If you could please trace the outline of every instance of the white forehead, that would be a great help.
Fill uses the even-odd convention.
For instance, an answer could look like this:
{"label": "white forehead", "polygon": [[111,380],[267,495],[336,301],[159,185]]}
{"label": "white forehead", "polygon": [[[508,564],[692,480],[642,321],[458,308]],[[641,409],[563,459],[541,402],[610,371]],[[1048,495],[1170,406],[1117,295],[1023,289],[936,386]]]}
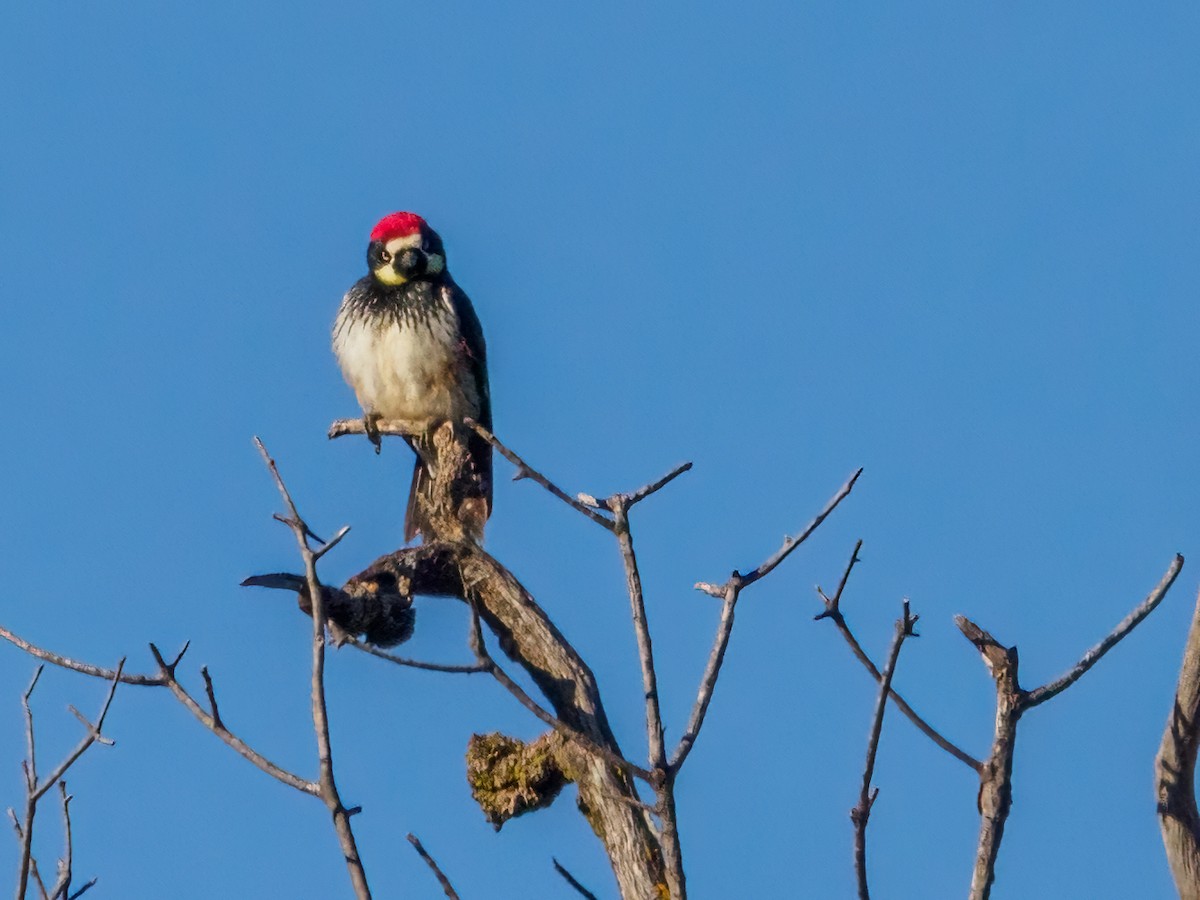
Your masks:
{"label": "white forehead", "polygon": [[417,248],[422,245],[422,236],[419,231],[407,236],[394,238],[385,243],[385,249],[394,256],[406,249]]}

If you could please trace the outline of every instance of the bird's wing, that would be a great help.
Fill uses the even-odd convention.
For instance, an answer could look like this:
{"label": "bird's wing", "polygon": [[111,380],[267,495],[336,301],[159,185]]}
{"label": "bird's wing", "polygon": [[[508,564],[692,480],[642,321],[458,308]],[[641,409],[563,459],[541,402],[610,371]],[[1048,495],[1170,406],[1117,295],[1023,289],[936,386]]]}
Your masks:
{"label": "bird's wing", "polygon": [[480,404],[477,421],[489,430],[493,427],[487,366],[486,344],[481,325],[468,296],[457,284],[450,282],[443,287],[443,298],[457,317],[462,343],[461,358],[474,382]]}

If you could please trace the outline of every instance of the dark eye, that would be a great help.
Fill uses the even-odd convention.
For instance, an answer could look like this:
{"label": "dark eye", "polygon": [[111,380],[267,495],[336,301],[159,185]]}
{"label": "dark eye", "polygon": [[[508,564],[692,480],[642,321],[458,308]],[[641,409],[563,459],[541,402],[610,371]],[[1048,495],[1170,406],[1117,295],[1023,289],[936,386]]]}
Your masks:
{"label": "dark eye", "polygon": [[392,256],[388,250],[384,249],[380,253],[380,259],[382,263],[388,263],[392,261]]}

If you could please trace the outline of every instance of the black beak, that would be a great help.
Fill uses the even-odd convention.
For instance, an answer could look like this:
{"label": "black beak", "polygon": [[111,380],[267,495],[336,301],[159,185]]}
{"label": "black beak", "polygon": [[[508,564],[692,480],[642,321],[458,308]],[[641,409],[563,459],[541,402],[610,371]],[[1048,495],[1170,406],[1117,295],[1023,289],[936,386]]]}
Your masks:
{"label": "black beak", "polygon": [[393,268],[400,275],[407,278],[424,273],[427,266],[427,256],[422,250],[414,248],[404,249],[393,261]]}

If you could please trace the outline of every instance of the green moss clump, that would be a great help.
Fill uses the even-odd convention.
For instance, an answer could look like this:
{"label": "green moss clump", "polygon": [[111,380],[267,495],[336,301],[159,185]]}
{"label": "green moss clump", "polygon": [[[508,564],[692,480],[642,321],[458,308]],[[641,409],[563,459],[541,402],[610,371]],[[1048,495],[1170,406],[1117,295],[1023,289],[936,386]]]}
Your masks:
{"label": "green moss clump", "polygon": [[474,734],[469,741],[466,755],[467,777],[473,796],[490,823],[499,830],[506,821],[527,812],[549,806],[570,780],[563,771],[558,758],[563,746],[563,739],[551,731],[529,744],[494,731],[487,735]]}

